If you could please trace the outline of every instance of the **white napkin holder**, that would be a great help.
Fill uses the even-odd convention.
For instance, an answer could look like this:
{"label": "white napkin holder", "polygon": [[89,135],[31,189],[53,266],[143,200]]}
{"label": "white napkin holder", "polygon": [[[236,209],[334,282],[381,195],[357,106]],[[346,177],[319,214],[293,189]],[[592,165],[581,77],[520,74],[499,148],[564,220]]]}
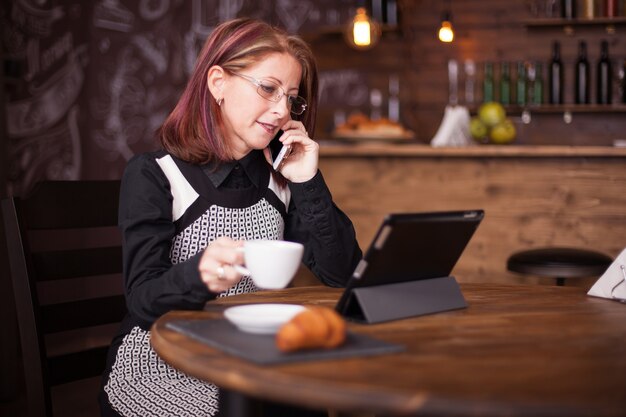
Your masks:
{"label": "white napkin holder", "polygon": [[458,147],[471,146],[476,144],[473,140],[471,136],[469,127],[470,123],[470,115],[468,109],[463,106],[454,106],[448,105],[445,109],[443,118],[438,130],[430,143],[432,147]]}
{"label": "white napkin holder", "polygon": [[590,289],[587,294],[593,296],[619,301],[626,303],[626,247],[616,258],[605,272]]}

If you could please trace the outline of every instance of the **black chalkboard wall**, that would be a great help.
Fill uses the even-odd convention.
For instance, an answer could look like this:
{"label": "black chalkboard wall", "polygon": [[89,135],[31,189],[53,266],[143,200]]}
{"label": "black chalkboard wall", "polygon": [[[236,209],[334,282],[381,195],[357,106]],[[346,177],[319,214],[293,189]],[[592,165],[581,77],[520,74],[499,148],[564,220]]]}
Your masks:
{"label": "black chalkboard wall", "polygon": [[[290,33],[307,33],[324,26],[337,25],[347,20],[356,7],[357,0],[137,0],[133,1],[111,0],[82,1],[78,0],[2,0],[0,8],[5,79],[6,131],[2,135],[4,153],[0,162],[6,167],[6,193],[18,195],[25,193],[38,181],[45,179],[102,179],[119,178],[127,160],[134,154],[155,148],[153,133],[172,108],[186,81],[202,42],[219,22],[241,16],[257,17],[287,29]],[[323,77],[327,86],[360,81],[356,72],[330,73]],[[357,90],[350,100],[361,100]]]}

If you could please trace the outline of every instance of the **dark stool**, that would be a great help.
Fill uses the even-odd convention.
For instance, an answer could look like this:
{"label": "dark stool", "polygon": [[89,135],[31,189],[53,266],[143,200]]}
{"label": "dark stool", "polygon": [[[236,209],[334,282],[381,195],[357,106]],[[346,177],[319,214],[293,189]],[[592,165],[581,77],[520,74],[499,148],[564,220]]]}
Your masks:
{"label": "dark stool", "polygon": [[609,267],[613,260],[609,257],[601,253],[589,250],[570,248],[563,248],[556,247],[552,248],[545,248],[535,249],[517,252],[510,256],[507,262],[507,270],[518,273],[552,277],[556,278],[556,285],[563,286],[566,278],[579,278],[595,276],[600,276]]}

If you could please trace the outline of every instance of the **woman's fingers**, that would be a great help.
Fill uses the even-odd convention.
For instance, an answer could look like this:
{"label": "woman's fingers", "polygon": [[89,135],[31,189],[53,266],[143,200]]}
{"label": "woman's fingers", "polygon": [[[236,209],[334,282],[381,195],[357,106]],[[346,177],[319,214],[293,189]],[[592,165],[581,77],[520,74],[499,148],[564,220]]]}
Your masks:
{"label": "woman's fingers", "polygon": [[210,244],[205,250],[199,263],[199,271],[202,280],[210,291],[218,293],[225,291],[236,284],[241,280],[242,276],[233,265],[243,264],[243,253],[238,249],[242,246],[243,242],[224,237],[220,237]]}
{"label": "woman's fingers", "polygon": [[317,173],[319,154],[319,145],[309,137],[302,123],[298,121],[290,120],[282,128],[284,132],[280,139],[283,144],[291,147],[291,151],[287,159],[285,159],[280,170],[283,176],[293,182],[304,182],[309,180]]}
{"label": "woman's fingers", "polygon": [[289,120],[280,128],[284,131],[293,130],[299,130],[303,132],[308,136],[306,129],[303,124],[302,122],[295,120]]}

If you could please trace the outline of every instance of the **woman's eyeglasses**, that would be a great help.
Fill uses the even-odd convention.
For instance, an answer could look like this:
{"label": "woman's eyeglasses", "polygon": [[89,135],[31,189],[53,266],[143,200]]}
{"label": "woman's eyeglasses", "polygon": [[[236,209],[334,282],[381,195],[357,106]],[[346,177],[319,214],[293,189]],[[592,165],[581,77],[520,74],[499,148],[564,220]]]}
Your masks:
{"label": "woman's eyeglasses", "polygon": [[307,103],[305,99],[299,96],[288,95],[279,85],[271,81],[267,80],[260,81],[252,77],[234,72],[231,73],[248,81],[257,86],[257,92],[259,95],[267,100],[274,102],[279,102],[286,95],[290,111],[290,112],[296,115],[301,115],[307,109]]}

